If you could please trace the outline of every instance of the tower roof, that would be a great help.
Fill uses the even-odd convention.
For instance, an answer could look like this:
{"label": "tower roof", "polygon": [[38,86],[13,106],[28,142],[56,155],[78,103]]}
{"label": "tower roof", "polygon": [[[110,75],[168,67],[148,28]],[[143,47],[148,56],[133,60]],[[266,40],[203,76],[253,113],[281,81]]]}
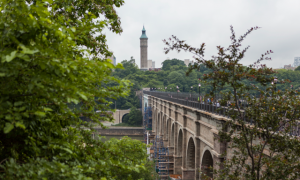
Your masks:
{"label": "tower roof", "polygon": [[143,27],[142,34],[140,38],[141,39],[148,39],[148,37],[146,35],[146,31],[144,27],[143,25]]}

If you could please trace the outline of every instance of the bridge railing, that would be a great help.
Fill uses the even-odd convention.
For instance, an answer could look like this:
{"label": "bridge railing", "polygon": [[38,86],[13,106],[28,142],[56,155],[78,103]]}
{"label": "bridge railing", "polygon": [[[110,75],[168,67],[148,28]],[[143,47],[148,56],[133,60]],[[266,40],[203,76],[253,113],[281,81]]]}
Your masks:
{"label": "bridge railing", "polygon": [[[219,115],[220,116],[228,117],[229,119],[229,104],[227,104],[228,106],[223,106],[217,105],[217,102],[219,102],[221,98],[221,96],[215,96],[213,100],[210,97],[210,102],[208,101],[204,95],[200,95],[195,93],[189,93],[179,92],[181,93],[173,92],[169,92],[147,91],[143,91],[143,93],[163,99],[174,102],[179,104],[198,109],[202,110]],[[298,121],[296,125],[291,128],[290,136],[300,136],[300,121]],[[244,112],[243,109],[248,106],[247,102],[242,99],[241,100],[239,104],[239,105],[242,110],[243,114]],[[244,114],[244,121],[245,121],[251,125],[255,123],[252,118],[248,119]],[[285,125],[289,126],[289,123]],[[285,128],[286,127],[282,127],[281,129]]]}
{"label": "bridge railing", "polygon": [[180,92],[181,93],[173,92],[166,92],[148,91],[144,91],[143,93],[163,99],[177,103],[183,105],[190,107],[200,109],[209,112],[217,114],[222,116],[226,116],[226,112],[225,114],[226,109],[229,109],[225,106],[221,106],[216,103],[219,102],[220,98],[221,97],[217,96],[216,95],[214,99],[205,97],[206,96],[199,96],[199,94],[192,93],[188,93]]}

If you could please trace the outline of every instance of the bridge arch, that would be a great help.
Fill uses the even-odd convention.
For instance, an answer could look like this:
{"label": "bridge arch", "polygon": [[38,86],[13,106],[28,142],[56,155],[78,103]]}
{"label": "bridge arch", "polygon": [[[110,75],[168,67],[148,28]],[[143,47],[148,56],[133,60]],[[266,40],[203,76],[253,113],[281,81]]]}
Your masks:
{"label": "bridge arch", "polygon": [[[129,113],[125,113],[122,117],[121,119],[121,123],[124,123],[124,118],[129,115]],[[128,123],[128,122],[127,121],[127,123]]]}
{"label": "bridge arch", "polygon": [[177,156],[182,156],[182,152],[183,140],[183,134],[182,129],[180,129],[178,135],[177,151]]}
{"label": "bridge arch", "polygon": [[210,150],[211,149],[207,147],[205,148],[204,148],[201,160],[201,171],[208,176],[208,177],[213,178],[213,158],[212,154]]}
{"label": "bridge arch", "polygon": [[195,142],[193,138],[194,137],[190,137],[188,141],[186,161],[187,161],[186,164],[188,169],[195,169]]}

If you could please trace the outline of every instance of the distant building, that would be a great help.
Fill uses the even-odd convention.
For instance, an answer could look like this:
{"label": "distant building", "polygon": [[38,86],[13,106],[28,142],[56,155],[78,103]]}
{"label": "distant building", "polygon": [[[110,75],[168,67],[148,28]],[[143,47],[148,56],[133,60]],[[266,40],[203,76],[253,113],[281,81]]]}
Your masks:
{"label": "distant building", "polygon": [[292,65],[290,64],[288,65],[284,65],[284,69],[289,70],[293,70],[297,67],[292,67]]}
{"label": "distant building", "polygon": [[300,66],[300,57],[294,57],[294,67],[296,67]]}
{"label": "distant building", "polygon": [[190,63],[190,60],[189,59],[186,59],[185,58],[184,63],[187,67]]}
{"label": "distant building", "polygon": [[152,68],[155,68],[155,61],[152,61]]}
{"label": "distant building", "polygon": [[117,57],[113,56],[113,64],[116,65],[116,58]]}
{"label": "distant building", "polygon": [[113,54],[112,56],[106,58],[109,59],[110,59],[112,63],[112,64],[116,65],[116,58]]}
{"label": "distant building", "polygon": [[161,68],[150,68],[149,71],[157,71],[155,72],[160,71],[161,71]]}
{"label": "distant building", "polygon": [[148,60],[147,63],[148,70],[152,68],[153,68],[152,65],[152,60]]}

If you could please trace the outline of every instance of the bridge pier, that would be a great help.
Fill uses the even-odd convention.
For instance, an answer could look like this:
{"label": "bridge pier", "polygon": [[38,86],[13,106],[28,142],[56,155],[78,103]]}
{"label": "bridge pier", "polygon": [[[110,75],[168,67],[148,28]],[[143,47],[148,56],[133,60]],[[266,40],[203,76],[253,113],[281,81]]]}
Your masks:
{"label": "bridge pier", "polygon": [[191,179],[191,180],[195,178],[195,169],[183,169],[182,172],[183,179],[188,179],[186,180],[190,179]]}
{"label": "bridge pier", "polygon": [[170,155],[174,155],[175,151],[174,147],[170,146],[168,146],[169,153]]}
{"label": "bridge pier", "polygon": [[196,179],[200,179],[200,167],[201,169],[200,161],[200,157],[201,159],[200,154],[200,141],[199,139],[195,139],[196,141],[195,140],[196,144],[195,142],[196,149],[195,152],[196,150],[195,155],[195,175]]}
{"label": "bridge pier", "polygon": [[182,174],[182,158],[183,157],[179,156],[174,155],[174,174]]}
{"label": "bridge pier", "polygon": [[182,152],[182,173],[183,179],[189,179],[192,177],[190,177],[191,175],[190,171],[186,168],[188,168],[187,165],[187,139],[188,139],[187,134],[187,130],[185,129],[183,129],[183,137]]}
{"label": "bridge pier", "polygon": [[168,147],[168,139],[163,139],[164,147]]}
{"label": "bridge pier", "polygon": [[219,167],[219,164],[224,161],[224,157],[221,155],[226,152],[227,147],[227,143],[225,142],[220,142],[219,139],[220,138],[218,134],[216,133],[218,132],[214,132],[214,149],[216,153],[215,152],[213,159],[214,157],[214,167],[218,168],[222,168],[223,167]]}

